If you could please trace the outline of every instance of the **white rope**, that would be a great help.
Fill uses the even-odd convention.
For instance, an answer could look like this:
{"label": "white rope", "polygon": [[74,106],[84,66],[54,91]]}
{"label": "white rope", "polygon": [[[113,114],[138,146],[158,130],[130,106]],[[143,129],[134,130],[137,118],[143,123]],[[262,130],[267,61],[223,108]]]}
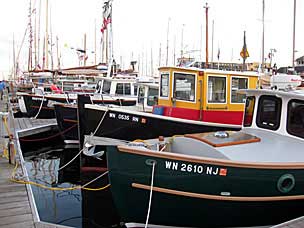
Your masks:
{"label": "white rope", "polygon": [[94,136],[101,125],[108,111],[108,108],[107,108],[102,117],[100,121],[93,134],[93,136]]}
{"label": "white rope", "polygon": [[148,223],[149,219],[151,206],[152,198],[153,188],[154,180],[154,176],[155,162],[153,162],[152,165],[151,183],[150,190],[149,202],[147,215],[146,219],[145,228],[149,227],[148,226]]}
{"label": "white rope", "polygon": [[105,171],[107,172],[103,173],[94,179],[83,185],[81,186],[84,187],[85,187],[90,184],[94,182],[105,175],[109,173],[109,171]]}
{"label": "white rope", "polygon": [[67,166],[72,162],[80,155],[83,150],[84,149],[81,149],[78,154],[67,163],[60,167],[58,170],[59,171]]}
{"label": "white rope", "polygon": [[31,118],[33,119],[36,119],[40,113],[40,112],[42,108],[45,95],[44,93],[42,99],[37,115],[36,113],[35,117]]}

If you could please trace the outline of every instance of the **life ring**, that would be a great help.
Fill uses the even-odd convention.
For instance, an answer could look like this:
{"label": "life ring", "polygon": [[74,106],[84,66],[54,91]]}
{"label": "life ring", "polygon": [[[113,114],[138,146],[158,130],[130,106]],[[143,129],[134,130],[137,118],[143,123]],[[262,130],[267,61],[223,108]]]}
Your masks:
{"label": "life ring", "polygon": [[279,179],[277,183],[277,186],[278,190],[282,193],[287,193],[289,192],[294,188],[295,184],[295,179],[293,175],[291,174],[286,174],[282,175]]}

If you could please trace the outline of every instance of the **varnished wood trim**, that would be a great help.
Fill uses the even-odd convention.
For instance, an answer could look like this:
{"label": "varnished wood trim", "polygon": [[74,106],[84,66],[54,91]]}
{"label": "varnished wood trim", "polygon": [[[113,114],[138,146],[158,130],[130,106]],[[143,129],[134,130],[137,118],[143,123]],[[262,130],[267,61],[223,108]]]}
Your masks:
{"label": "varnished wood trim", "polygon": [[227,167],[247,168],[270,169],[304,169],[304,163],[296,162],[277,163],[255,162],[244,162],[219,159],[204,157],[193,156],[181,154],[172,153],[168,152],[161,152],[150,150],[144,149],[146,150],[134,149],[127,146],[120,145],[117,149],[121,152],[140,155],[145,156],[160,158],[189,162],[204,164],[217,165]]}
{"label": "varnished wood trim", "polygon": [[69,119],[63,119],[64,122],[73,123],[78,123],[78,121],[77,120]]}
{"label": "varnished wood trim", "polygon": [[210,141],[202,137],[196,135],[186,134],[185,137],[186,137],[201,141],[210,145],[214,147],[221,147],[235,145],[250,143],[256,142],[260,142],[261,140],[261,139],[256,137],[256,138],[249,139],[245,140],[234,141],[223,143],[213,143]]}
{"label": "varnished wood trim", "polygon": [[[164,193],[172,195],[183,196],[193,198],[197,198],[210,200],[229,201],[250,202],[258,202],[279,201],[298,200],[302,200],[304,199],[304,195],[284,196],[279,196],[251,197],[229,196],[214,195],[197,193],[181,191],[177,190],[170,189],[158,187],[153,187],[153,191],[158,192]],[[132,183],[132,187],[135,188],[146,190],[150,191],[151,187],[152,186],[136,183]]]}

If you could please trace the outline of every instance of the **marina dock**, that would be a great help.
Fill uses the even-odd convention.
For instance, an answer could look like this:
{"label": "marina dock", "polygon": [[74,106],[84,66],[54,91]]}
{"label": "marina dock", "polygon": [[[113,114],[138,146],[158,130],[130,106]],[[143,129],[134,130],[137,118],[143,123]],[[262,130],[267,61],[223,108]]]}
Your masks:
{"label": "marina dock", "polygon": [[14,228],[25,227],[29,228],[33,227],[37,228],[64,227],[62,226],[45,223],[38,221],[35,213],[37,213],[36,209],[33,203],[33,198],[31,195],[30,187],[24,184],[16,183],[11,180],[11,176],[14,172],[15,164],[10,164],[9,161],[7,152],[9,141],[9,135],[12,135],[14,144],[16,151],[16,161],[18,161],[18,154],[20,153],[16,136],[19,132],[25,134],[27,129],[39,127],[45,125],[56,125],[56,119],[50,119],[46,120],[25,118],[14,118],[7,101],[3,100],[0,100],[0,112],[1,116],[0,133],[0,146],[1,144],[0,153],[0,228]]}

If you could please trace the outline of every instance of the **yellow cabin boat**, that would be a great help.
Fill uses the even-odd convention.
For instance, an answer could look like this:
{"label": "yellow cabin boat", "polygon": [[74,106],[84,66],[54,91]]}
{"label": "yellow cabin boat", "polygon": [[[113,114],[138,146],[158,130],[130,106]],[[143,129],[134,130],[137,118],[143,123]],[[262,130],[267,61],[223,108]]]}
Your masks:
{"label": "yellow cabin boat", "polygon": [[250,71],[246,72],[228,71],[208,69],[173,67],[159,67],[160,75],[160,87],[159,92],[158,105],[154,107],[153,113],[155,113],[166,116],[208,122],[242,125],[245,95],[236,92],[240,89],[256,89],[259,77],[257,72]]}

